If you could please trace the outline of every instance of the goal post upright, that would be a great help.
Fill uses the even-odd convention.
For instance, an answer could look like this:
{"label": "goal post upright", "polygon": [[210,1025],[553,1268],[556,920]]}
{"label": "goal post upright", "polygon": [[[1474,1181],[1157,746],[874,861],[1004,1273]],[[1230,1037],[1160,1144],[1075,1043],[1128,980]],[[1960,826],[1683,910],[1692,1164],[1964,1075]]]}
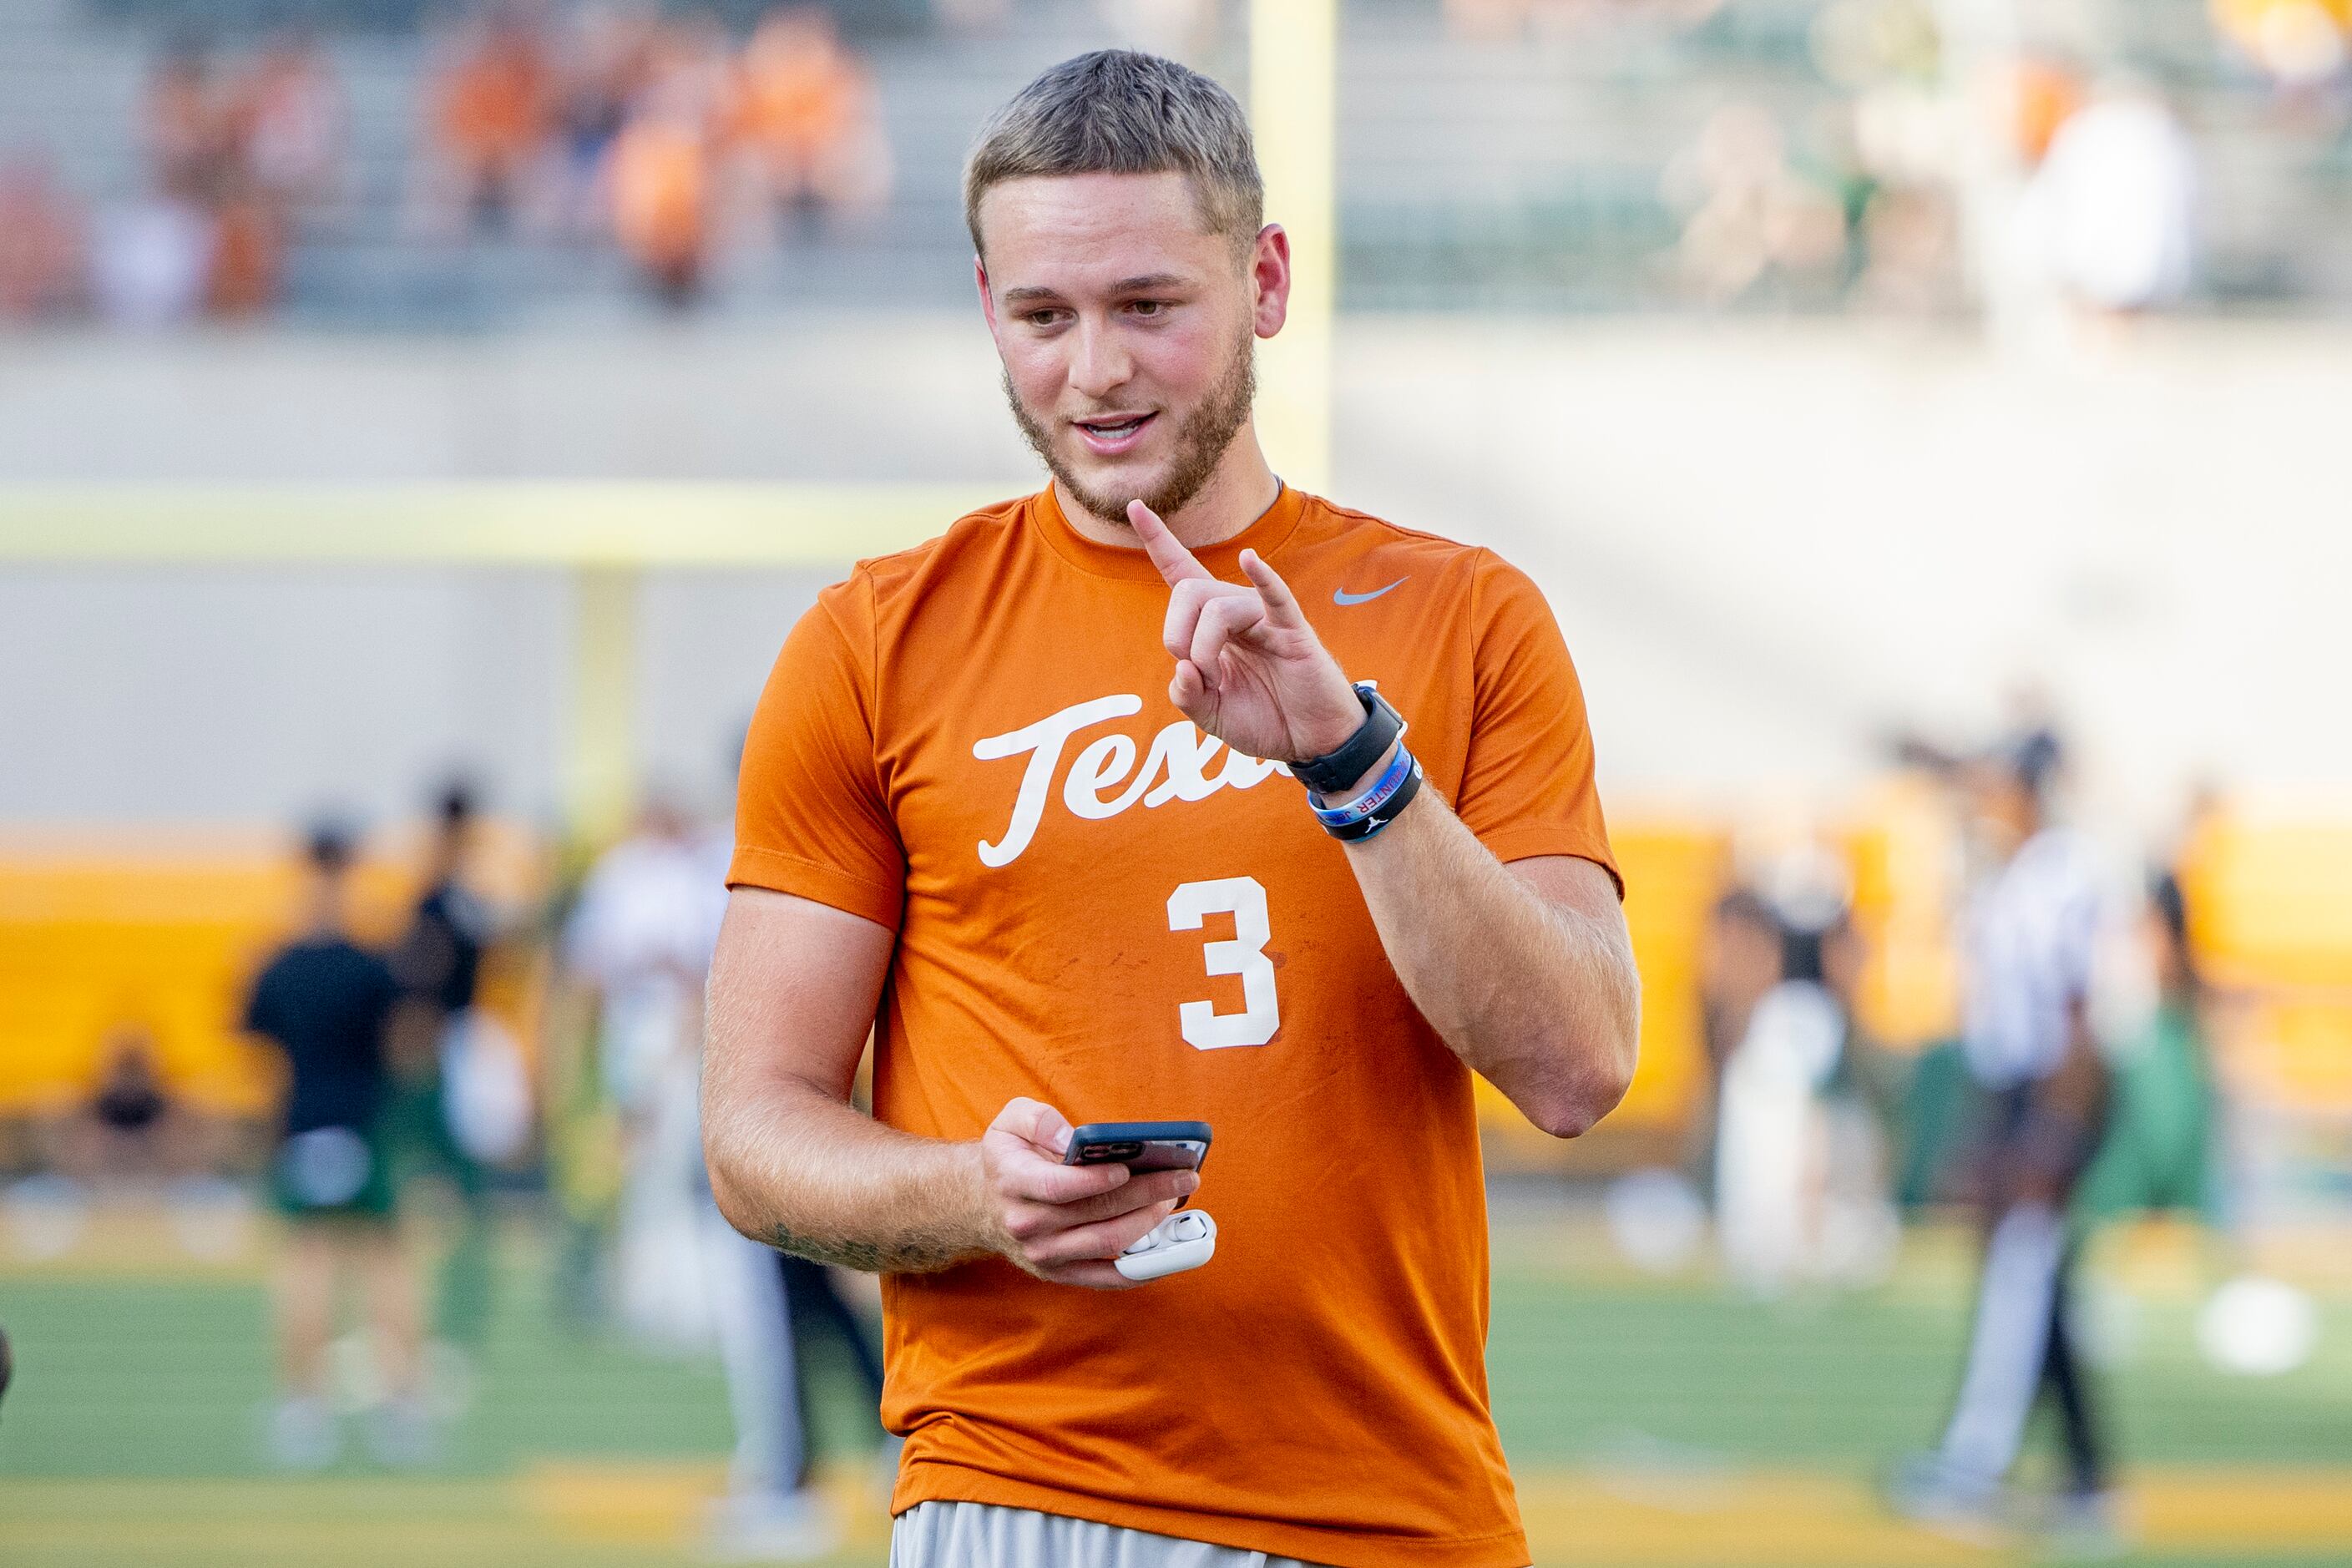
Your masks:
{"label": "goal post upright", "polygon": [[1276,471],[1310,490],[1326,491],[1330,484],[1333,329],[1337,274],[1336,98],[1339,0],[1252,0],[1249,110],[1265,186],[1266,218],[1283,225],[1290,238],[1293,273],[1287,318],[1281,333],[1261,346],[1258,428]]}

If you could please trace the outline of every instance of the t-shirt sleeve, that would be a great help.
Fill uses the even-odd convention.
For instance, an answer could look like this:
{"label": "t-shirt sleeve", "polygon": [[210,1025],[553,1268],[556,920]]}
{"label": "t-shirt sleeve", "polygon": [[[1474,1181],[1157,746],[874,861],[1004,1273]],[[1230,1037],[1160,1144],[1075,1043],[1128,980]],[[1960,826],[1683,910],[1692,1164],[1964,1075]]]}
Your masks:
{"label": "t-shirt sleeve", "polygon": [[403,1000],[404,992],[392,965],[382,956],[371,952],[367,957],[368,1007],[374,1031],[380,1041],[388,1030],[393,1015]]}
{"label": "t-shirt sleeve", "polygon": [[874,729],[873,618],[870,584],[860,576],[826,590],[791,632],[768,679],[748,734],[739,784],[736,846],[727,877],[730,887],[757,887],[804,897],[896,929],[902,910],[906,859],[877,773]]}
{"label": "t-shirt sleeve", "polygon": [[285,1033],[279,1001],[282,987],[280,967],[275,962],[263,970],[253,984],[243,1016],[243,1028],[250,1034],[282,1042]]}
{"label": "t-shirt sleeve", "polygon": [[1559,630],[1539,590],[1523,573],[1482,551],[1474,581],[1475,691],[1469,747],[1454,809],[1489,851],[1504,861],[1549,855],[1570,855],[1592,860],[1609,871],[1622,896],[1623,883],[1610,847],[1594,777],[1594,753],[1580,685]]}

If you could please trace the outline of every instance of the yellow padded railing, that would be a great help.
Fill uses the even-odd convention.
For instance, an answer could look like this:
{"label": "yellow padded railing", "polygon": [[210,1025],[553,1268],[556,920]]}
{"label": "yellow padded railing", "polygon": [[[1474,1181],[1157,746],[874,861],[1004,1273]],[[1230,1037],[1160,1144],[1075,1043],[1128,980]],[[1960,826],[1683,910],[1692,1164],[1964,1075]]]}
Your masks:
{"label": "yellow padded railing", "polygon": [[[1612,1132],[1662,1133],[1682,1128],[1707,1082],[1696,989],[1708,913],[1722,889],[1728,857],[1728,837],[1719,825],[1699,819],[1636,818],[1612,823],[1611,840],[1627,884],[1626,916],[1643,984],[1640,1066],[1625,1100],[1607,1123]],[[1491,1150],[1505,1162],[1541,1166],[1560,1157],[1558,1144],[1523,1118],[1503,1095],[1482,1079],[1475,1084],[1481,1120]]]}
{"label": "yellow padded railing", "polygon": [[[249,976],[294,921],[300,880],[282,834],[215,832],[198,835],[111,834],[78,842],[0,837],[0,1113],[58,1108],[86,1094],[110,1035],[132,1027],[153,1037],[167,1078],[196,1103],[244,1114],[265,1111],[276,1091],[275,1064],[234,1026]],[[2253,1089],[2278,1103],[2352,1114],[2352,822],[2241,814],[2213,816],[2191,837],[2185,860],[2199,946],[2213,976],[2242,1001],[2231,1047]],[[1706,1087],[1697,985],[1708,914],[1728,875],[1728,834],[1706,817],[1622,817],[1612,835],[1630,887],[1626,911],[1644,983],[1641,1070],[1612,1129],[1666,1134],[1685,1125]],[[1952,864],[1927,797],[1898,789],[1869,796],[1842,837],[1854,871],[1857,919],[1871,953],[1864,985],[1864,1023],[1899,1045],[1948,1029],[1955,974],[1945,922]],[[363,863],[354,893],[361,924],[373,937],[389,938],[413,897],[414,829]],[[527,908],[547,886],[547,855],[522,831],[498,828],[485,844],[480,874],[508,908]],[[1478,1104],[1490,1138],[1535,1161],[1553,1146],[1483,1082]],[[494,1001],[529,1047],[538,1000],[530,978],[509,972]]]}
{"label": "yellow padded railing", "polygon": [[[165,1081],[200,1108],[237,1114],[264,1113],[278,1090],[274,1057],[245,1037],[236,1026],[250,978],[298,921],[301,881],[286,840],[272,834],[203,834],[78,841],[18,838],[0,843],[0,1113],[60,1110],[86,1095],[116,1034],[133,1030],[152,1041]],[[354,921],[372,941],[390,940],[414,897],[415,845],[395,842],[361,865],[352,888]],[[486,881],[509,899],[536,889],[541,855],[524,834],[492,827],[482,845]],[[524,1021],[532,999],[511,993],[497,1000],[512,1022]]]}
{"label": "yellow padded railing", "polygon": [[2232,1063],[2242,1090],[2273,1102],[2352,1118],[2352,822],[2312,811],[2252,806],[2210,813],[2199,822],[2184,846],[2183,874],[2195,941],[2209,975],[2223,991],[2226,1014],[2235,1013]]}

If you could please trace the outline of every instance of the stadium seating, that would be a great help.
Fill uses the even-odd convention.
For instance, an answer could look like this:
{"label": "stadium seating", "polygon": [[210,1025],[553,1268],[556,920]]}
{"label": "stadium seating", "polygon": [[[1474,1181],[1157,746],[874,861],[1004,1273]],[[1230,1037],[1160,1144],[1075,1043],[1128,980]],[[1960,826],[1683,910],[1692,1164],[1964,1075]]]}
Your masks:
{"label": "stadium seating", "polygon": [[[1448,39],[1432,5],[1408,0],[1349,0],[1343,32],[1339,134],[1344,302],[1353,307],[1584,309],[1676,303],[1655,258],[1673,243],[1679,220],[1660,192],[1661,174],[1714,110],[1728,101],[1758,105],[1802,135],[1839,100],[1809,56],[1813,5],[1791,0],[1731,0],[1696,29],[1643,24],[1629,7],[1621,26],[1531,44]],[[354,166],[347,193],[293,257],[287,313],[298,321],[432,327],[606,310],[629,297],[628,270],[612,254],[506,237],[451,246],[421,241],[403,223],[425,51],[418,0],[14,0],[0,10],[0,149],[46,147],[84,198],[103,205],[140,190],[137,103],[144,67],[165,37],[190,31],[231,43],[292,16],[323,26],[352,110]],[[957,176],[964,146],[986,111],[1046,61],[1112,39],[1100,7],[1085,0],[1023,4],[1003,37],[915,36],[916,0],[863,0],[843,7],[874,68],[898,177],[887,209],[814,246],[792,246],[726,287],[730,300],[834,305],[955,306],[965,293]],[[2188,102],[2207,170],[2207,288],[2219,298],[2352,292],[2352,246],[2284,242],[2281,236],[2352,232],[2352,157],[2314,142],[2215,47],[2199,0],[2154,0],[2111,11],[2119,50],[2148,66]],[[1204,64],[1245,80],[1245,39],[1229,35]],[[757,0],[732,0],[726,13],[748,17]]]}

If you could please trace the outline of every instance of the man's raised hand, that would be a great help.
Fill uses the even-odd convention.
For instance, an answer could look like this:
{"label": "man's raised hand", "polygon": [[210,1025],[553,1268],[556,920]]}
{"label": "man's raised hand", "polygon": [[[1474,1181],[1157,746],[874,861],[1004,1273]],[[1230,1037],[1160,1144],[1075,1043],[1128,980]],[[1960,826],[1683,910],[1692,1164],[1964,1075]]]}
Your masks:
{"label": "man's raised hand", "polygon": [[1249,757],[1291,762],[1323,754],[1343,744],[1363,721],[1363,709],[1340,668],[1322,645],[1282,578],[1254,551],[1244,550],[1239,560],[1248,584],[1228,584],[1213,577],[1150,509],[1139,500],[1129,503],[1128,517],[1149,557],[1171,589],[1162,639],[1176,666],[1169,690],[1171,702],[1201,729]]}
{"label": "man's raised hand", "polygon": [[1137,1284],[1117,1272],[1113,1260],[1172,1212],[1178,1201],[1198,1189],[1199,1176],[1190,1170],[1132,1173],[1124,1164],[1066,1165],[1061,1163],[1074,1129],[1052,1106],[1020,1097],[1007,1103],[980,1141],[993,1248],[1023,1269],[1048,1281],[1107,1289],[1132,1289]]}

